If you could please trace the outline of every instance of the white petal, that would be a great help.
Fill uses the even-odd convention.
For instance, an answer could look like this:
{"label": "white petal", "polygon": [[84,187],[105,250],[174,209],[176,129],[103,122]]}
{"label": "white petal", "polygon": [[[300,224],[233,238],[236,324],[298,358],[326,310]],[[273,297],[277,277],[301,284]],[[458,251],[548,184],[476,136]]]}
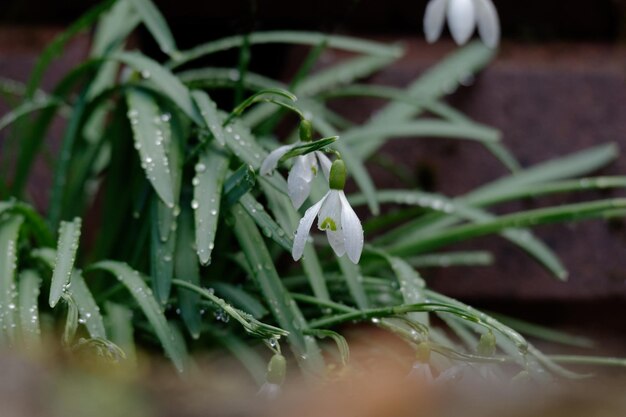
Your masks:
{"label": "white petal", "polygon": [[434,383],[434,378],[431,371],[429,364],[425,363],[416,362],[413,366],[411,371],[408,376],[409,379],[417,380],[423,383],[431,384]]}
{"label": "white petal", "polygon": [[257,395],[268,400],[273,400],[277,399],[280,395],[282,391],[281,385],[265,382],[261,387]]}
{"label": "white petal", "polygon": [[288,194],[295,208],[298,209],[306,200],[310,193],[311,187],[311,182],[313,178],[313,174],[311,168],[311,158],[307,158],[306,156],[295,157],[296,160],[288,176]]}
{"label": "white petal", "polygon": [[265,159],[262,164],[260,168],[260,175],[269,175],[275,169],[277,165],[279,160],[290,150],[297,145],[285,145],[279,147],[270,153]]}
{"label": "white petal", "polygon": [[318,151],[314,152],[314,153],[317,158],[317,159],[325,177],[328,180],[330,176],[330,171],[332,164],[332,163],[328,157],[323,153]]}
{"label": "white petal", "polygon": [[307,209],[298,226],[294,239],[292,250],[293,259],[297,261],[302,257],[309,235],[311,227],[323,204],[328,196],[328,192],[319,202]]}
{"label": "white petal", "polygon": [[436,41],[440,36],[443,29],[445,17],[445,13],[448,0],[431,0],[428,4],[425,12],[423,24],[424,29],[427,42],[432,43]]}
{"label": "white petal", "polygon": [[359,262],[364,244],[364,233],[359,219],[347,200],[343,191],[338,191],[341,201],[342,208],[341,215],[341,220],[344,237],[345,246],[348,257],[355,264]]}
{"label": "white petal", "polygon": [[297,209],[301,207],[304,202],[308,197],[310,193],[311,187],[311,182],[290,173],[288,180],[288,193],[293,205]]}
{"label": "white petal", "polygon": [[473,0],[449,0],[448,13],[448,23],[451,34],[457,44],[461,45],[466,43],[472,34],[475,28],[476,22],[474,3]]}
{"label": "white petal", "polygon": [[342,208],[340,196],[340,191],[331,189],[327,194],[328,197],[325,202],[320,211],[318,221],[318,228],[323,231],[327,230],[340,231],[341,227],[341,216]]}
{"label": "white petal", "polygon": [[338,231],[326,230],[326,235],[330,245],[337,256],[340,257],[344,255],[346,251],[345,248],[345,241],[344,234],[342,230]]}
{"label": "white petal", "polygon": [[484,43],[491,48],[496,48],[498,45],[500,37],[500,23],[497,11],[491,0],[475,0],[476,17],[479,33]]}

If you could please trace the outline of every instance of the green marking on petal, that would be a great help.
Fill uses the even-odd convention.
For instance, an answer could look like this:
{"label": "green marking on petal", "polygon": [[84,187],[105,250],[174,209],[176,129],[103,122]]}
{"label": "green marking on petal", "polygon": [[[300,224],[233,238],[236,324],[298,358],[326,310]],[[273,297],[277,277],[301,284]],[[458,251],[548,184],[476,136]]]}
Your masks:
{"label": "green marking on petal", "polygon": [[314,165],[312,165],[311,168],[313,175],[316,176],[318,171],[317,167]]}
{"label": "green marking on petal", "polygon": [[335,222],[332,218],[328,217],[326,217],[323,221],[320,227],[320,230],[326,230],[330,229],[332,231],[336,231],[337,227]]}

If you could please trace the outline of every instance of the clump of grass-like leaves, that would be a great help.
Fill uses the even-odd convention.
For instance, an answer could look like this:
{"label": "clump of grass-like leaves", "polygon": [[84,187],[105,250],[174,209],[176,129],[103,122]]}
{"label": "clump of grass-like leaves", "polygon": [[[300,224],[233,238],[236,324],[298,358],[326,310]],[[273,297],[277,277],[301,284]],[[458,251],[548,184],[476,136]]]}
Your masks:
{"label": "clump of grass-like leaves", "polygon": [[[265,345],[277,354],[270,363],[269,382],[281,382],[284,363],[277,359],[287,346],[302,369],[321,376],[329,359],[321,352],[338,347],[340,363],[347,363],[349,347],[337,329],[345,322],[368,321],[399,335],[420,352],[432,351],[431,364],[442,371],[457,363],[512,362],[532,376],[574,375],[530,345],[518,331],[565,343],[581,344],[583,340],[514,321],[501,321],[429,289],[417,271],[422,267],[491,263],[489,252],[440,252],[446,245],[493,233],[513,243],[562,281],[568,274],[558,257],[527,228],[547,223],[625,216],[626,199],[617,198],[497,215],[488,209],[506,201],[559,193],[626,187],[626,177],[585,177],[618,156],[612,143],[530,167],[521,167],[502,142],[500,132],[470,120],[442,101],[444,94],[488,63],[494,52],[476,42],[457,51],[404,88],[357,84],[357,80],[388,66],[402,55],[402,47],[344,37],[305,32],[261,32],[216,40],[185,51],[179,50],[164,18],[149,0],[106,1],[83,16],[43,52],[27,85],[3,82],[3,92],[15,107],[0,119],[0,129],[11,129],[1,154],[16,157],[0,166],[0,344],[37,350],[42,330],[57,322],[64,328],[63,341],[68,348],[91,349],[109,359],[132,361],[135,339],[145,345],[159,345],[180,371],[186,370],[188,352],[222,345],[240,358],[260,383],[264,381],[265,365],[256,346]],[[281,161],[320,150],[340,154],[359,191],[347,197],[353,206],[366,206],[373,216],[365,222],[366,241],[359,265],[335,256],[324,241],[306,245],[302,261],[294,264],[288,256],[301,213],[292,206],[282,174],[259,175],[259,169],[269,151],[279,146],[274,127],[287,115],[312,123],[315,141],[295,148]],[[512,173],[461,196],[449,197],[417,190],[378,190],[364,165],[389,139],[399,137],[442,137],[480,143]],[[311,52],[289,85],[249,71],[247,63],[255,45],[265,43],[309,44]],[[54,162],[52,188],[45,218],[27,203],[26,187],[35,159],[45,148],[49,127],[58,116],[66,120],[60,151]],[[49,94],[38,89],[48,65],[74,35],[97,23],[90,58],[70,71]],[[356,125],[327,106],[335,98],[348,96],[375,97],[389,101],[368,122]],[[125,50],[126,38],[143,23],[169,60],[161,64],[138,51]],[[316,59],[327,47],[349,51],[355,56],[311,75]],[[210,63],[213,53],[240,48],[240,62],[234,68],[192,66],[197,59]],[[323,196],[329,184],[317,177],[305,208]],[[212,98],[219,90],[231,91],[235,101],[217,104]],[[438,316],[457,338],[431,324],[430,316]],[[81,229],[93,228],[94,242],[81,242]],[[381,216],[381,204],[401,207]],[[294,142],[298,129],[281,141]]]}

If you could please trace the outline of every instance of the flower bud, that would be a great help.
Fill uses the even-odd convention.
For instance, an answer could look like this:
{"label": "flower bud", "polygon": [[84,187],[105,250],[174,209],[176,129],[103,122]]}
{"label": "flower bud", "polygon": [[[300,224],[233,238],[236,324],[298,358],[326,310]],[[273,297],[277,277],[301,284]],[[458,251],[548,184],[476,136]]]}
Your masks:
{"label": "flower bud", "polygon": [[302,119],[299,126],[299,134],[300,140],[304,142],[308,142],[312,141],[313,135],[313,129],[311,121],[307,119]]}
{"label": "flower bud", "polygon": [[337,159],[332,163],[330,171],[329,180],[329,185],[331,189],[338,190],[343,190],[345,186],[346,178],[346,171],[345,164],[342,159]]}
{"label": "flower bud", "polygon": [[272,384],[281,385],[284,381],[286,374],[286,360],[284,356],[280,354],[275,354],[271,359],[268,365],[266,378],[268,383]]}
{"label": "flower bud", "polygon": [[477,349],[477,353],[482,356],[489,357],[494,355],[496,348],[496,340],[495,336],[492,331],[489,331],[483,334],[482,333]]}

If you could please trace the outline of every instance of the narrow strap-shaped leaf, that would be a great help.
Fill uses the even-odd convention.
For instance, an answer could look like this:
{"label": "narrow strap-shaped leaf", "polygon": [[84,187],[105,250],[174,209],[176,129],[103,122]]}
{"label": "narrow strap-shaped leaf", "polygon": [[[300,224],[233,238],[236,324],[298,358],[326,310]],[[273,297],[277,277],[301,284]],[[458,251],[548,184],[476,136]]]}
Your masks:
{"label": "narrow strap-shaped leaf", "polygon": [[253,169],[247,165],[241,165],[234,173],[230,173],[224,184],[223,199],[226,207],[230,207],[238,202],[245,195],[252,190],[256,183],[256,175]]}
{"label": "narrow strap-shaped leaf", "polygon": [[[150,243],[150,263],[151,267],[150,271],[152,283],[152,288],[156,299],[163,305],[168,303],[174,271],[174,261],[173,261],[176,243],[176,239],[171,235],[165,242],[161,237],[160,233],[159,208],[160,203],[156,197],[152,201],[150,213],[151,234]],[[172,221],[177,221],[174,217]]]}
{"label": "narrow strap-shaped leaf", "polygon": [[292,248],[293,243],[289,233],[288,233],[268,214],[263,205],[259,204],[249,193],[242,196],[239,201],[244,210],[252,217],[265,236],[272,239],[284,249],[290,252]]}
{"label": "narrow strap-shaped leaf", "polygon": [[[200,273],[198,263],[197,253],[193,246],[195,237],[194,232],[194,223],[192,210],[188,207],[183,207],[181,211],[180,222],[176,235],[177,239],[175,257],[175,276],[181,280],[199,286],[200,284]],[[200,295],[185,288],[179,287],[177,290],[182,318],[189,332],[193,338],[198,338],[200,334],[202,321],[200,307]]]}
{"label": "narrow strap-shaped leaf", "polygon": [[37,111],[51,107],[57,107],[63,104],[61,101],[53,98],[42,98],[42,99],[31,101],[27,101],[3,115],[0,119],[0,131],[21,118],[27,115]]}
{"label": "narrow strap-shaped leaf", "polygon": [[125,354],[127,361],[131,364],[136,364],[137,357],[133,334],[134,330],[132,321],[133,313],[130,309],[123,305],[107,301],[105,305],[105,310],[107,314],[108,332],[110,335],[110,340],[122,349]]}
{"label": "narrow strap-shaped leaf", "polygon": [[253,278],[267,300],[271,311],[280,326],[289,332],[288,338],[291,348],[304,369],[312,371],[319,370],[324,364],[318,347],[314,340],[309,340],[304,335],[302,331],[308,327],[305,319],[295,302],[281,282],[271,257],[266,247],[262,237],[252,220],[240,207],[236,206],[231,210],[235,219],[234,232],[253,271]]}
{"label": "narrow strap-shaped leaf", "polygon": [[359,266],[354,264],[345,256],[338,258],[339,265],[351,295],[359,309],[365,309],[369,307],[369,301],[361,283],[363,278]]}
{"label": "narrow strap-shaped leaf", "polygon": [[623,214],[626,210],[626,199],[614,199],[612,200],[603,200],[585,203],[579,203],[526,211],[497,217],[491,220],[479,223],[464,225],[442,231],[390,249],[389,253],[400,256],[432,249],[455,242],[500,231],[509,228],[534,226],[535,225],[569,221],[576,221],[593,218],[604,218]]}
{"label": "narrow strap-shaped leaf", "polygon": [[340,334],[336,332],[330,330],[318,329],[311,329],[306,331],[306,333],[314,336],[320,338],[324,338],[328,337],[332,339],[336,344],[340,355],[341,361],[344,366],[348,363],[350,355],[349,346],[345,338]]}
{"label": "narrow strap-shaped leaf", "polygon": [[[449,215],[440,222],[434,221],[427,224],[428,215],[424,216],[424,224],[418,226],[417,220],[409,227],[405,224],[393,230],[382,236],[384,242],[388,242],[394,247],[419,240],[429,235],[437,234],[446,227],[452,225],[460,218],[479,223],[491,221],[497,217],[484,210],[466,205],[460,200],[450,199],[441,195],[409,190],[386,190],[377,192],[377,197],[380,203],[393,203],[415,205],[433,210],[440,213]],[[516,228],[498,232],[505,238],[514,243],[535,258],[559,279],[566,279],[567,271],[558,258],[543,242],[535,237],[527,230]],[[356,205],[363,202],[363,198],[358,198],[352,202]],[[444,220],[448,220],[444,225]]]}
{"label": "narrow strap-shaped leaf", "polygon": [[[388,262],[396,277],[400,286],[400,291],[405,304],[418,304],[427,300],[424,294],[425,282],[417,271],[403,259],[392,256],[381,250],[374,250],[374,252],[383,257]],[[424,324],[428,324],[428,317],[427,313],[410,313],[409,317],[416,321]]]}
{"label": "narrow strap-shaped leaf", "polygon": [[123,263],[111,261],[102,261],[93,265],[90,269],[100,270],[104,270],[114,275],[129,291],[136,301],[150,323],[167,355],[179,371],[183,373],[185,360],[184,353],[179,350],[171,331],[159,304],[154,297],[151,290],[146,284],[139,273]]}
{"label": "narrow strap-shaped leaf", "polygon": [[136,89],[129,89],[126,94],[129,109],[128,115],[133,132],[135,147],[138,151],[143,169],[150,183],[163,202],[170,208],[174,208],[174,193],[169,162],[165,149],[162,115],[153,98],[146,92]]}
{"label": "narrow strap-shaped leaf", "polygon": [[61,297],[70,281],[79,244],[82,222],[80,218],[76,218],[71,222],[61,222],[59,229],[59,236],[57,246],[56,258],[52,277],[49,298],[49,305],[54,308]]}
{"label": "narrow strap-shaped leaf", "polygon": [[199,90],[192,91],[192,96],[195,102],[198,107],[207,127],[211,132],[218,143],[223,146],[225,145],[225,133],[222,124],[224,120],[219,113],[216,103],[204,92]]}
{"label": "narrow strap-shaped leaf", "polygon": [[20,273],[18,290],[19,300],[20,332],[21,336],[21,340],[25,348],[31,350],[40,347],[41,343],[41,333],[39,319],[38,297],[40,293],[41,279],[37,273],[33,270],[25,270]]}
{"label": "narrow strap-shaped leaf", "polygon": [[344,85],[360,78],[366,77],[384,67],[396,59],[396,56],[362,56],[338,63],[324,70],[310,76],[305,80],[301,82],[297,89],[296,94],[307,96],[311,96],[323,91],[334,88],[339,85]]}
{"label": "narrow strap-shaped leaf", "polygon": [[219,281],[212,283],[212,286],[218,295],[220,295],[236,307],[249,312],[253,316],[258,319],[261,319],[269,313],[267,309],[252,295],[237,286]]}
{"label": "narrow strap-shaped leaf", "polygon": [[[337,35],[329,35],[316,32],[294,31],[269,31],[267,32],[257,32],[249,34],[249,41],[252,45],[266,43],[277,43],[302,44],[315,46],[323,42],[330,48],[341,49],[352,52],[373,55],[388,56],[396,58],[402,54],[402,48],[396,45],[389,45],[360,39]],[[239,47],[243,42],[243,36],[233,36],[204,44],[183,52],[175,58],[169,65],[173,67],[179,66],[194,59],[217,52]]]}
{"label": "narrow strap-shaped leaf", "polygon": [[117,60],[131,67],[141,74],[148,84],[156,86],[161,93],[174,103],[189,117],[198,125],[202,125],[203,121],[194,103],[189,91],[176,76],[155,61],[138,52],[123,52],[112,55],[112,58]]}
{"label": "narrow strap-shaped leaf", "polygon": [[151,0],[129,0],[156,41],[163,52],[169,55],[174,55],[177,51],[177,49],[174,38],[164,17]]}
{"label": "narrow strap-shaped leaf", "polygon": [[211,256],[214,246],[215,235],[219,218],[222,188],[227,172],[229,160],[227,154],[213,146],[207,146],[201,154],[195,167],[195,176],[192,181],[194,191],[191,207],[194,211],[197,253],[200,261],[203,265],[208,265],[211,261]]}
{"label": "narrow strap-shaped leaf", "polygon": [[72,273],[71,281],[71,285],[68,290],[71,294],[77,306],[80,317],[79,322],[85,325],[91,338],[98,338],[107,339],[106,331],[100,309],[96,303],[91,292],[87,286],[80,270],[74,269]]}
{"label": "narrow strap-shaped leaf", "polygon": [[[474,74],[486,65],[494,55],[494,50],[486,47],[479,42],[473,42],[455,51],[430,69],[405,88],[406,93],[425,101],[435,100],[456,89],[462,80]],[[393,102],[381,109],[366,125],[370,126],[375,124],[388,125],[408,120],[419,114],[421,110],[410,104],[402,102]],[[359,154],[366,157],[371,155],[384,143],[385,137],[362,144],[359,148]]]}

